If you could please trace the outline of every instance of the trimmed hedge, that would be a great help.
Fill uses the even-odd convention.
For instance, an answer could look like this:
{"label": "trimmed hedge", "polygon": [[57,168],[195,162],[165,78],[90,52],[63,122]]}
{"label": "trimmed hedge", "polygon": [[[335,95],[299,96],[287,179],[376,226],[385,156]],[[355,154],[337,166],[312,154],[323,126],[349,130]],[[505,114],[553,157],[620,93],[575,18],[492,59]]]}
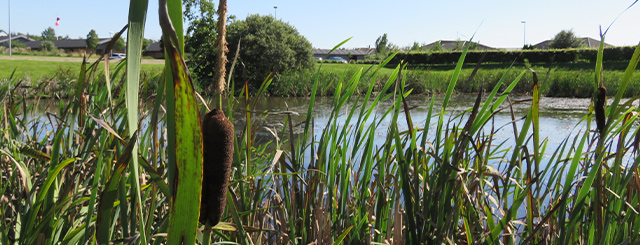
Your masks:
{"label": "trimmed hedge", "polygon": [[[485,63],[501,63],[522,62],[526,59],[531,63],[568,62],[584,61],[587,62],[595,62],[597,57],[597,49],[564,49],[560,50],[530,50],[508,51],[493,50],[489,51],[469,51],[465,59],[465,63],[477,63],[485,52],[486,56],[483,61]],[[432,64],[456,64],[460,56],[462,51],[450,51],[452,52],[399,53],[393,58],[389,64],[394,65],[399,64],[401,60],[405,60],[409,64],[413,65]],[[622,61],[628,61],[631,57],[636,47],[628,46],[622,47],[604,48],[603,62]]]}

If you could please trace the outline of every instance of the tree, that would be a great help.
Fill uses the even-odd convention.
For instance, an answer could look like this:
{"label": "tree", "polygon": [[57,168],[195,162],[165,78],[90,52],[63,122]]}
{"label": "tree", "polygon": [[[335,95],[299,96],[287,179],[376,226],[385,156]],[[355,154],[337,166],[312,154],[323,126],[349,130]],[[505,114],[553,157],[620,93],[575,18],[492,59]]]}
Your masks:
{"label": "tree", "polygon": [[453,50],[456,51],[460,51],[464,49],[464,46],[466,42],[459,39],[457,39],[454,44]]}
{"label": "tree", "polygon": [[409,48],[408,46],[408,50],[413,51],[422,51],[423,47],[421,44],[416,41],[414,41],[414,42]]}
{"label": "tree", "polygon": [[183,17],[186,22],[191,24],[195,20],[202,19],[205,15],[209,15],[209,17],[213,17],[212,14],[216,14],[215,11],[214,4],[209,0],[184,0],[183,3],[184,10],[183,13]]}
{"label": "tree", "polygon": [[98,45],[99,41],[98,36],[95,30],[93,28],[87,35],[86,41],[87,49],[92,51],[96,49]]}
{"label": "tree", "polygon": [[155,42],[151,39],[148,39],[144,38],[143,41],[142,48],[143,52],[147,50],[149,44]]}
{"label": "tree", "polygon": [[56,40],[56,36],[55,31],[52,27],[49,27],[46,29],[41,33],[43,40]]}
{"label": "tree", "polygon": [[57,49],[55,45],[52,41],[48,40],[41,42],[41,49],[44,51],[55,51]]}
{"label": "tree", "polygon": [[441,41],[437,41],[437,43],[436,41],[432,47],[431,47],[429,51],[434,52],[439,52],[444,50],[444,49],[442,45]]}
{"label": "tree", "polygon": [[217,38],[216,26],[217,28],[217,15],[212,3],[209,3],[203,0],[190,0],[184,2],[186,9],[193,9],[189,4],[195,1],[202,1],[199,6],[200,15],[193,14],[191,10],[185,12],[185,17],[190,15],[190,24],[187,30],[187,34],[185,38],[185,52],[189,54],[190,58],[187,62],[197,83],[208,85],[212,83],[216,57],[215,41]]}
{"label": "tree", "polygon": [[112,50],[118,51],[120,50],[124,50],[125,48],[125,42],[123,38],[121,37],[119,37],[119,38],[114,44],[112,48]]}
{"label": "tree", "polygon": [[383,35],[377,38],[375,43],[376,51],[377,54],[386,54],[388,50],[388,44],[387,33],[384,33]]}
{"label": "tree", "polygon": [[563,30],[557,34],[555,36],[551,41],[549,45],[549,48],[553,49],[557,49],[576,48],[584,47],[585,45],[584,41],[578,38],[574,33],[572,29],[570,30]]}
{"label": "tree", "polygon": [[[243,63],[247,74],[247,78],[252,82],[254,87],[258,87],[270,72],[281,73],[314,67],[313,53],[311,43],[304,37],[292,26],[287,23],[275,19],[271,16],[261,16],[256,14],[248,16],[245,21],[234,21],[228,27],[229,59],[233,61],[238,42],[242,39],[238,60]],[[243,74],[242,69],[238,69],[234,74]]]}

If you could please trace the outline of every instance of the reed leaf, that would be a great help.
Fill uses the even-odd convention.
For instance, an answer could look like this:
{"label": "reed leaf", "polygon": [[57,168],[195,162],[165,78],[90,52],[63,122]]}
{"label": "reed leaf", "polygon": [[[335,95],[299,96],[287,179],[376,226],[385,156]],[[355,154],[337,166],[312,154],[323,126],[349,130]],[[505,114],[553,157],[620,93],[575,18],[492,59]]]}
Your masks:
{"label": "reed leaf", "polygon": [[169,128],[169,134],[175,134],[175,141],[168,142],[176,152],[169,153],[175,155],[175,161],[169,163],[175,167],[168,171],[176,171],[173,175],[170,205],[167,242],[171,244],[181,243],[194,245],[197,231],[201,197],[202,179],[202,139],[201,122],[191,78],[179,47],[183,46],[177,34],[167,8],[169,7],[166,1],[160,1],[160,22],[164,35],[166,58],[170,63],[172,83],[167,83],[167,87],[171,87],[174,93],[168,96],[167,101],[172,101],[174,106],[174,117],[168,119],[175,128]]}
{"label": "reed leaf", "polygon": [[[128,132],[131,138],[138,129],[138,100],[140,77],[141,65],[142,47],[144,39],[144,34],[148,0],[131,0],[129,8],[129,16],[126,53],[127,57],[126,70],[126,97],[125,101],[127,106]],[[140,221],[144,219],[140,185],[139,181],[140,177],[138,158],[132,157],[132,164],[130,170],[133,177],[132,181],[135,188],[135,195],[139,213],[138,213]],[[139,228],[141,243],[146,244],[148,238],[145,233],[145,222],[139,222]],[[133,151],[134,156],[138,153],[137,145],[134,145]],[[132,215],[136,213],[135,210],[131,210]]]}

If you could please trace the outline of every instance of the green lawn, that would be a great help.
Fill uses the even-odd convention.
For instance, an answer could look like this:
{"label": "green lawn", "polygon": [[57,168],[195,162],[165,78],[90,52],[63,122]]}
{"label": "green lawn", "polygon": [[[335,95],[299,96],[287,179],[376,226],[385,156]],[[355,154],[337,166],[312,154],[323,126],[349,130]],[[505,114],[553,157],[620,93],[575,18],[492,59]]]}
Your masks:
{"label": "green lawn", "polygon": [[[15,78],[37,81],[51,77],[55,75],[58,70],[68,70],[73,71],[76,75],[79,71],[81,66],[81,62],[55,61],[20,60],[8,60],[0,59],[0,80],[4,80],[9,78],[15,69]],[[149,70],[153,71],[156,70],[160,72],[164,65],[156,64],[143,64],[142,66],[143,70]],[[105,67],[101,64],[98,69]],[[112,62],[111,64],[117,64]],[[112,66],[113,69],[116,66]]]}

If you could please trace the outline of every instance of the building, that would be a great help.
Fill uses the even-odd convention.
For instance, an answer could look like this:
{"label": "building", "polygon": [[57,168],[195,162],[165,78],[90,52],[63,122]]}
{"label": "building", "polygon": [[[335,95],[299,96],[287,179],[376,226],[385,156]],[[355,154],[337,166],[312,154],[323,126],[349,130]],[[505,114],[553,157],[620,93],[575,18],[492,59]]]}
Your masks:
{"label": "building", "polygon": [[313,57],[316,59],[321,59],[325,60],[334,57],[338,57],[342,58],[346,60],[353,60],[358,61],[363,60],[370,55],[375,54],[375,49],[371,48],[360,48],[356,49],[337,49],[330,53],[331,49],[313,49]]}
{"label": "building", "polygon": [[[430,50],[439,48],[435,47],[439,44],[442,48],[442,50],[459,50],[469,41],[455,40],[441,40],[428,44],[424,46],[424,49]],[[472,47],[469,49],[478,50],[496,50],[496,48],[495,48],[475,42],[472,44],[477,45],[477,47]]]}
{"label": "building", "polygon": [[[63,51],[67,53],[82,52],[90,52],[92,51],[87,49],[86,39],[66,39],[64,40],[52,40],[56,48]],[[96,49],[96,54],[100,55],[104,54],[104,51],[109,42],[112,38],[98,38],[98,45]],[[25,43],[26,47],[34,50],[41,50],[41,45],[43,41],[33,41]],[[124,52],[124,50],[113,50],[113,52]]]}
{"label": "building", "polygon": [[[598,48],[600,43],[600,41],[593,38],[588,37],[584,37],[582,38],[578,38],[580,39],[586,44],[585,48]],[[549,49],[549,46],[552,40],[546,40],[541,42],[534,45],[532,46],[538,49]],[[609,47],[613,47],[615,46],[610,44],[606,43],[604,45],[605,48]]]}
{"label": "building", "polygon": [[164,51],[160,45],[160,43],[158,42],[156,43],[151,43],[147,46],[146,50],[143,51],[142,55],[145,56],[152,57],[156,59],[163,59],[164,57]]}
{"label": "building", "polygon": [[[34,40],[30,38],[25,35],[17,35],[11,37],[12,45],[13,46],[15,46],[16,43],[24,43],[26,46],[26,43],[34,41]],[[0,36],[0,46],[4,47],[8,47],[9,45],[9,36]]]}

